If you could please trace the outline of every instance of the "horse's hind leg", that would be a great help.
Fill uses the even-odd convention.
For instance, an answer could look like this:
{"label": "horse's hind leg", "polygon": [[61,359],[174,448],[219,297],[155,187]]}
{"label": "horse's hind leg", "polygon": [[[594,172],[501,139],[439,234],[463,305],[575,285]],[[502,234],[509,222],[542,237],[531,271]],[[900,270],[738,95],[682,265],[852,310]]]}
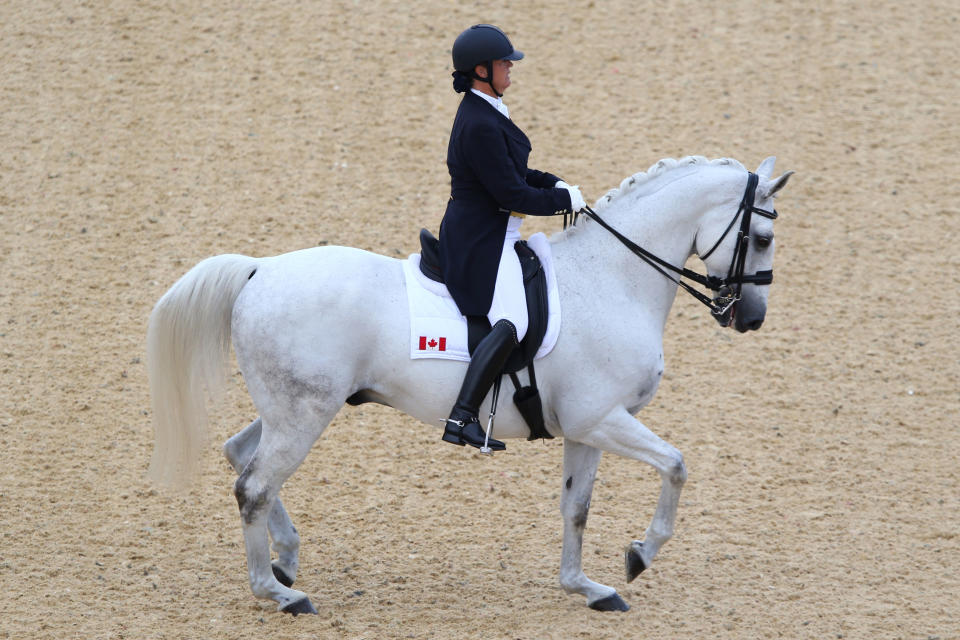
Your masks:
{"label": "horse's hind leg", "polygon": [[589,580],[582,570],[582,544],[597,467],[602,454],[601,450],[565,438],[563,461],[563,485],[561,503],[561,512],[564,520],[560,584],[567,593],[579,593],[585,596],[591,608],[607,611],[627,611],[629,607],[612,588]]}
{"label": "horse's hind leg", "polygon": [[[278,559],[272,563],[273,574],[285,586],[290,587],[295,580],[299,562],[300,538],[279,497],[277,497],[268,517],[268,530],[273,542],[272,548],[278,555]],[[223,447],[223,453],[238,475],[244,470],[259,445],[263,420],[258,417],[240,432],[228,440]]]}
{"label": "horse's hind leg", "polygon": [[[278,603],[278,610],[296,615],[300,613],[317,613],[306,594],[285,586],[276,578],[271,566],[267,521],[281,487],[303,461],[315,441],[338,410],[340,404],[332,405],[302,395],[298,400],[292,398],[286,408],[278,410],[272,423],[270,415],[264,415],[261,427],[260,441],[255,452],[235,483],[235,492],[241,516],[251,590],[256,597],[273,600]],[[273,405],[279,406],[275,395]]]}

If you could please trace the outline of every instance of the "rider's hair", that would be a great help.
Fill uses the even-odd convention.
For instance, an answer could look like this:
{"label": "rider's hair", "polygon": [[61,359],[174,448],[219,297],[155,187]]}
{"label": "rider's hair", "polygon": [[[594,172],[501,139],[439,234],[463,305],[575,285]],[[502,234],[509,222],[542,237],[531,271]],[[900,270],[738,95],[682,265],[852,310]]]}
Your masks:
{"label": "rider's hair", "polygon": [[458,93],[462,93],[471,89],[473,81],[473,78],[469,75],[455,70],[452,75],[453,77],[453,88]]}

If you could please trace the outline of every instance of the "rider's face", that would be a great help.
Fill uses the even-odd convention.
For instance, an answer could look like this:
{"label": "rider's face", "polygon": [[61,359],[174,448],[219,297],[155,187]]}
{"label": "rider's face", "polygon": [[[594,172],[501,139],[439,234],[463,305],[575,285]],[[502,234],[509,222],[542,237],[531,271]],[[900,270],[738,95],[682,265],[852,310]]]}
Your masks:
{"label": "rider's face", "polygon": [[513,62],[508,60],[497,60],[493,62],[493,84],[495,89],[502,95],[511,84],[510,75],[510,69],[513,65]]}
{"label": "rider's face", "polygon": [[[513,62],[508,60],[495,60],[493,63],[493,76],[492,83],[495,90],[502,95],[511,84],[510,75],[510,69],[513,65]],[[486,65],[477,65],[475,71],[480,77],[487,78],[487,70]],[[484,81],[479,83],[475,83],[475,87],[484,92],[489,93],[489,84]]]}

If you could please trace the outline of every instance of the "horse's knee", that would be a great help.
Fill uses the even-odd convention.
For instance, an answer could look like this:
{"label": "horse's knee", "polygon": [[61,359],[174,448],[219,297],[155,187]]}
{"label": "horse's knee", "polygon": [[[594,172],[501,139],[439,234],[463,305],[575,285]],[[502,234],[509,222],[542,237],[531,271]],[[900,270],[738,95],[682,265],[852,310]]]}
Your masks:
{"label": "horse's knee", "polygon": [[665,475],[671,484],[678,487],[682,486],[687,481],[687,472],[682,453],[676,451],[671,460]]}
{"label": "horse's knee", "polygon": [[583,588],[583,584],[586,580],[586,576],[581,569],[573,569],[561,567],[559,578],[559,583],[562,589],[567,593],[579,593]]}

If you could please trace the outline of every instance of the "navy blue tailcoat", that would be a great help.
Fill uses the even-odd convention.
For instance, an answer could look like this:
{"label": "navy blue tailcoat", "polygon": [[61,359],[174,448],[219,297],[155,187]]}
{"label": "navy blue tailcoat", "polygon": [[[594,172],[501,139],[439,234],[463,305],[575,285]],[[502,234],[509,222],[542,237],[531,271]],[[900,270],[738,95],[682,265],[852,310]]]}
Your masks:
{"label": "navy blue tailcoat", "polygon": [[491,304],[510,211],[531,215],[557,215],[571,212],[570,196],[566,189],[553,187],[559,178],[552,174],[526,168],[531,146],[524,132],[484,99],[468,91],[460,104],[453,126],[448,147],[447,165],[451,176],[451,195],[440,229],[440,262],[449,291],[464,315],[487,315]]}

